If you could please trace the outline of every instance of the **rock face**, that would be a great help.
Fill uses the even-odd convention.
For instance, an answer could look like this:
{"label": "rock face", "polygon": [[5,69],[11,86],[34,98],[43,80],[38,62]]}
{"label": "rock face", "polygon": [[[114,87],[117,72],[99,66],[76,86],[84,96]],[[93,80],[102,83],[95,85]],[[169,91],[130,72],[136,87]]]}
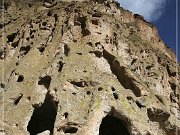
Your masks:
{"label": "rock face", "polygon": [[0,95],[0,134],[5,135],[113,135],[175,135],[180,133],[180,107],[179,70],[179,66],[176,62],[174,53],[165,45],[158,35],[156,28],[151,24],[145,21],[142,17],[121,8],[117,2],[100,0],[59,1],[49,0],[41,1],[29,0],[25,1],[21,0],[5,1],[4,13],[1,12],[0,33],[0,84],[1,82]]}

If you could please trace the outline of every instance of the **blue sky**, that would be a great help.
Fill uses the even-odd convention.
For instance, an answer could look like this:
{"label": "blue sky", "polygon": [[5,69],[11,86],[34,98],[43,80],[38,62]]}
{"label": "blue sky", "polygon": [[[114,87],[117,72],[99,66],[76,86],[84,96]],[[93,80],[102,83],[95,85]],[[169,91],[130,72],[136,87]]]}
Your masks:
{"label": "blue sky", "polygon": [[[178,49],[178,55],[177,53],[178,59],[179,62],[180,60],[180,47],[177,48],[176,45],[176,28],[176,0],[117,0],[119,1],[121,6],[135,13],[137,13],[144,16],[145,19],[153,23],[158,29],[159,34],[162,39],[165,43],[168,46],[174,50],[172,51],[176,52]],[[178,7],[180,8],[180,0],[178,3]],[[178,36],[179,38],[177,39],[180,39],[180,34]],[[179,29],[178,31],[180,31],[180,26]],[[178,8],[179,12],[180,13],[180,9],[179,10]],[[179,13],[178,16],[180,16],[180,14]]]}

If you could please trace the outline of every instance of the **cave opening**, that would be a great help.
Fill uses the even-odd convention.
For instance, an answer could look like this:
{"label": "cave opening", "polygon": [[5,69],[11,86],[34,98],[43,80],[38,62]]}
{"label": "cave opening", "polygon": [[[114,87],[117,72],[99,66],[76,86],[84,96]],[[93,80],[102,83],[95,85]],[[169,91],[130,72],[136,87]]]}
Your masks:
{"label": "cave opening", "polygon": [[78,130],[78,128],[74,127],[70,127],[66,129],[65,128],[64,133],[66,133],[75,134]]}
{"label": "cave opening", "polygon": [[18,82],[22,82],[24,80],[24,76],[23,75],[19,75],[17,81]]}
{"label": "cave opening", "polygon": [[120,119],[113,116],[108,115],[102,119],[102,122],[99,129],[99,135],[130,135],[130,134],[126,126],[124,121]]}
{"label": "cave opening", "polygon": [[50,84],[52,79],[51,80],[51,76],[47,75],[43,77],[40,77],[40,80],[38,81],[38,85],[45,85],[43,86],[47,89],[49,89]]}
{"label": "cave opening", "polygon": [[43,104],[40,106],[35,108],[35,109],[28,124],[27,129],[27,130],[30,134],[31,135],[35,135],[39,133],[41,133],[47,130],[49,130],[51,135],[53,135],[54,125],[57,113],[57,109],[58,103],[52,100],[52,96],[49,94],[47,94]]}

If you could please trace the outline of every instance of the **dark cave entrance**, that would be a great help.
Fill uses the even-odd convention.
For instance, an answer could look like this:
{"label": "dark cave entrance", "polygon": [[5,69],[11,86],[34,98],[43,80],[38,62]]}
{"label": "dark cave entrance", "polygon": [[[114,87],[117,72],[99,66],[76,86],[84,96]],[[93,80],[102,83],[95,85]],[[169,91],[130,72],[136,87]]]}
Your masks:
{"label": "dark cave entrance", "polygon": [[107,116],[102,119],[102,122],[99,129],[99,135],[130,135],[130,134],[128,130],[125,125],[124,121],[120,120],[122,119],[115,118],[117,117],[107,115]]}
{"label": "dark cave entrance", "polygon": [[29,131],[30,135],[35,135],[44,131],[49,130],[51,135],[53,135],[53,133],[54,125],[57,113],[57,109],[58,103],[53,101],[52,98],[53,97],[49,94],[47,94],[43,104],[40,106],[35,108],[35,109],[32,115],[27,127],[27,131]]}

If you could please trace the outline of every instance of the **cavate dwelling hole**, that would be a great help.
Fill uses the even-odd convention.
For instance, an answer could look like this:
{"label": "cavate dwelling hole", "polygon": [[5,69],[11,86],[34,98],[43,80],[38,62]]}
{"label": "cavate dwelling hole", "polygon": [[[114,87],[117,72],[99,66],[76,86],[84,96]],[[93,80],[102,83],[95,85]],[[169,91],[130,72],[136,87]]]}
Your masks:
{"label": "cavate dwelling hole", "polygon": [[102,119],[102,122],[99,129],[99,135],[130,135],[130,133],[129,133],[127,128],[126,127],[124,123],[126,123],[120,119],[113,116],[108,115]]}
{"label": "cavate dwelling hole", "polygon": [[64,133],[66,133],[75,134],[78,130],[78,128],[74,127],[69,127],[65,129],[64,128]]}
{"label": "cavate dwelling hole", "polygon": [[81,25],[81,27],[83,30],[86,26],[86,21],[87,21],[86,17],[82,16],[83,17],[78,17],[77,20]]}
{"label": "cavate dwelling hole", "polygon": [[153,65],[149,65],[151,66],[147,66],[146,69],[151,70],[149,69],[153,68]]}
{"label": "cavate dwelling hole", "polygon": [[131,63],[132,66],[137,60],[138,59],[133,59]]}
{"label": "cavate dwelling hole", "polygon": [[59,61],[58,64],[57,68],[58,66],[58,72],[61,72],[64,64],[62,61]]}
{"label": "cavate dwelling hole", "polygon": [[87,42],[86,44],[91,47],[93,47],[93,46],[92,42]]}
{"label": "cavate dwelling hole", "polygon": [[99,86],[98,91],[102,91],[103,89],[104,88],[100,87]]}
{"label": "cavate dwelling hole", "polygon": [[20,94],[19,96],[14,99],[14,105],[18,105],[19,102],[23,96],[23,94]]}
{"label": "cavate dwelling hole", "polygon": [[111,90],[114,92],[117,90],[113,87],[111,87]]}
{"label": "cavate dwelling hole", "polygon": [[119,97],[117,93],[115,91],[117,90],[113,87],[111,87],[111,91],[112,89],[114,99],[117,99],[115,100],[119,99]]}
{"label": "cavate dwelling hole", "polygon": [[65,56],[68,56],[70,49],[66,43],[64,46],[64,52]]}
{"label": "cavate dwelling hole", "polygon": [[19,64],[19,62],[16,62],[16,66],[20,65]]}
{"label": "cavate dwelling hole", "polygon": [[126,100],[132,100],[133,102],[133,97],[129,96],[125,97],[128,99]]}
{"label": "cavate dwelling hole", "polygon": [[92,33],[87,29],[82,29],[82,33],[83,37],[90,35]]}
{"label": "cavate dwelling hole", "polygon": [[85,35],[86,36],[90,35],[92,33],[87,29],[86,28],[86,24],[87,18],[85,17],[79,17],[78,16],[77,21],[80,22],[81,27],[82,31],[81,32],[84,38]]}
{"label": "cavate dwelling hole", "polygon": [[168,120],[168,119],[170,116],[171,115],[167,112],[159,108],[148,108],[147,111],[148,117],[151,121],[155,122],[154,121],[156,122],[163,123],[167,120]]}
{"label": "cavate dwelling hole", "polygon": [[74,92],[71,94],[75,95],[78,93]]}
{"label": "cavate dwelling hole", "polygon": [[46,26],[47,24],[47,22],[42,22],[42,26]]}
{"label": "cavate dwelling hole", "polygon": [[55,22],[59,21],[58,20],[58,15],[56,14],[54,14]]}
{"label": "cavate dwelling hole", "polygon": [[13,33],[7,36],[8,42],[13,42],[17,34],[18,33]]}
{"label": "cavate dwelling hole", "polygon": [[68,118],[68,114],[69,116],[68,112],[65,112],[64,115],[65,118]]}
{"label": "cavate dwelling hole", "polygon": [[22,47],[20,48],[20,52],[22,55],[26,55],[29,51],[30,50],[30,46],[25,46],[27,47]]}
{"label": "cavate dwelling hole", "polygon": [[98,20],[92,20],[92,24],[97,25],[98,25]]}
{"label": "cavate dwelling hole", "polygon": [[117,99],[115,100],[119,99],[119,97],[117,93],[113,93],[114,99]]}
{"label": "cavate dwelling hole", "polygon": [[2,29],[4,26],[5,25],[0,23],[0,28]]}
{"label": "cavate dwelling hole", "polygon": [[[62,130],[64,133],[64,134],[68,134],[68,135],[77,133],[78,129],[77,125],[78,127],[78,124],[77,123],[73,123],[69,122],[57,129],[58,132]],[[66,113],[68,112],[64,113],[66,119],[68,117],[68,113]]]}
{"label": "cavate dwelling hole", "polygon": [[142,104],[138,101],[135,102],[137,106],[141,109],[143,107],[144,107],[146,106]]}
{"label": "cavate dwelling hole", "polygon": [[12,42],[11,45],[14,49],[15,48],[18,46],[19,42],[19,39],[18,41]]}
{"label": "cavate dwelling hole", "polygon": [[28,95],[27,100],[30,101],[31,99],[30,95],[29,97]]}
{"label": "cavate dwelling hole", "polygon": [[[34,37],[34,35],[30,35],[32,36],[29,38],[33,39]],[[33,43],[32,41],[31,44]]]}
{"label": "cavate dwelling hole", "polygon": [[17,81],[18,82],[22,82],[24,80],[24,76],[23,75],[19,75]]}
{"label": "cavate dwelling hole", "polygon": [[52,10],[49,10],[47,14],[47,16],[52,16],[53,13]]}
{"label": "cavate dwelling hole", "polygon": [[82,53],[81,53],[77,53],[75,54],[82,55]]}
{"label": "cavate dwelling hole", "polygon": [[51,135],[53,135],[54,125],[57,113],[57,111],[58,103],[52,100],[52,96],[49,94],[47,94],[45,98],[44,103],[40,106],[35,108],[35,109],[28,124],[27,129],[27,130],[30,134],[31,135],[35,135],[39,133],[41,133],[47,130],[49,130]]}
{"label": "cavate dwelling hole", "polygon": [[45,48],[46,47],[42,46],[37,48],[42,54],[44,52]]}
{"label": "cavate dwelling hole", "polygon": [[175,93],[176,89],[176,84],[169,82],[171,88]]}
{"label": "cavate dwelling hole", "polygon": [[84,87],[88,86],[87,82],[85,81],[71,81],[70,83],[78,87]]}
{"label": "cavate dwelling hole", "polygon": [[89,91],[87,91],[86,94],[89,95],[92,93]]}
{"label": "cavate dwelling hole", "polygon": [[38,85],[44,85],[46,89],[50,89],[49,88],[52,78],[51,80],[51,76],[47,75],[48,76],[40,77],[40,80],[38,81]]}
{"label": "cavate dwelling hole", "polygon": [[3,90],[5,87],[5,83],[0,83],[0,86]]}

